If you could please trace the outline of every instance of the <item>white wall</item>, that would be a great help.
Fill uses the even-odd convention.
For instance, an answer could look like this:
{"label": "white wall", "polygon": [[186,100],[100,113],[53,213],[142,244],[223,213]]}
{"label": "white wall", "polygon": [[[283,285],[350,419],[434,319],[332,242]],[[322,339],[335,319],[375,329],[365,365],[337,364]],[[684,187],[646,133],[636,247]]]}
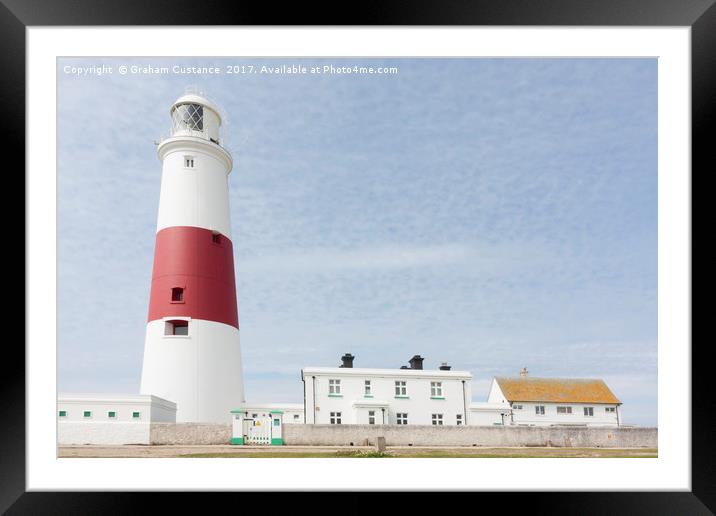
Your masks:
{"label": "white wall", "polygon": [[[513,424],[523,424],[539,426],[544,426],[564,424],[575,424],[591,426],[617,426],[617,418],[616,411],[613,413],[607,413],[604,407],[616,407],[616,405],[573,403],[558,403],[514,402],[512,411],[513,419]],[[557,414],[557,406],[568,406],[572,407],[572,414]],[[583,407],[592,407],[594,415],[589,417],[584,415]],[[545,415],[537,415],[535,407],[539,405],[545,406]],[[521,405],[523,409],[516,409],[515,405]]]}
{"label": "white wall", "polygon": [[508,403],[497,382],[494,378],[493,378],[487,400],[488,403]]}
{"label": "white wall", "polygon": [[[456,372],[450,372],[423,370],[376,370],[348,368],[331,372],[313,372],[309,369],[304,370],[306,405],[306,423],[330,424],[330,412],[341,412],[341,424],[368,424],[368,410],[376,410],[376,424],[382,423],[382,408],[385,407],[385,424],[396,424],[396,413],[408,413],[408,425],[432,425],[432,413],[443,414],[443,425],[457,425],[456,415],[461,414],[465,425],[465,405],[471,403],[471,378],[469,374],[462,376]],[[329,379],[341,379],[341,396],[329,396]],[[395,380],[406,381],[407,393],[405,398],[395,397]],[[431,381],[442,382],[442,399],[431,399]],[[365,397],[364,392],[364,380],[372,380],[372,397]],[[313,401],[314,376],[315,376],[316,408],[314,420]],[[376,404],[372,407],[366,406],[370,403]],[[363,406],[356,407],[356,401]]]}
{"label": "white wall", "polygon": [[[171,401],[147,395],[99,394],[82,394],[60,393],[57,404],[58,444],[62,445],[77,444],[104,444],[109,445],[132,444],[149,444],[151,422],[163,422],[174,423],[176,414],[176,405]],[[109,418],[109,412],[115,412],[115,418]],[[88,418],[83,415],[85,411],[92,413]],[[138,412],[140,417],[133,417],[133,412]],[[59,411],[63,411],[67,414],[61,417]]]}
{"label": "white wall", "polygon": [[[129,422],[134,423],[156,421],[175,422],[176,406],[172,401],[153,396],[143,395],[104,394],[85,394],[59,393],[56,418],[61,422],[107,422],[111,423],[120,422]],[[115,412],[115,418],[109,418],[109,411]],[[84,417],[85,410],[91,412],[90,417]],[[66,416],[60,417],[60,411],[66,412]],[[134,412],[140,413],[138,418],[133,417]]]}
{"label": "white wall", "polygon": [[469,425],[478,426],[509,425],[511,420],[510,415],[511,410],[508,403],[497,403],[473,402],[469,408]]}
{"label": "white wall", "polygon": [[148,322],[142,373],[141,394],[152,394],[177,402],[177,422],[204,422],[227,423],[231,421],[230,411],[244,402],[239,330],[233,326],[211,321],[192,319],[189,325],[189,335],[164,337],[164,320],[157,320]]}
{"label": "white wall", "polygon": [[58,445],[73,445],[96,444],[111,445],[134,444],[149,444],[150,436],[150,422],[139,423],[118,421],[95,421],[91,422],[77,421],[59,421],[58,426]]}
{"label": "white wall", "polygon": [[[217,153],[225,152],[215,145],[210,143],[183,142],[179,141],[165,144],[171,147],[165,152],[163,161],[157,232],[167,227],[182,226],[193,226],[218,231],[231,239],[228,185],[228,174],[227,163],[218,157]],[[188,155],[194,157],[194,168],[185,168],[183,158]]]}
{"label": "white wall", "polygon": [[283,424],[303,424],[305,421],[303,410],[302,408],[300,409],[288,409],[284,410],[283,419]]}
{"label": "white wall", "polygon": [[[278,410],[283,413],[282,422],[284,424],[300,424],[304,423],[303,404],[293,404],[269,403],[260,404],[247,403],[243,403],[239,407],[235,407],[235,410],[243,410],[249,413],[248,417],[251,417],[254,413],[258,415],[267,414],[274,410]],[[294,414],[298,416],[298,418],[294,418]]]}

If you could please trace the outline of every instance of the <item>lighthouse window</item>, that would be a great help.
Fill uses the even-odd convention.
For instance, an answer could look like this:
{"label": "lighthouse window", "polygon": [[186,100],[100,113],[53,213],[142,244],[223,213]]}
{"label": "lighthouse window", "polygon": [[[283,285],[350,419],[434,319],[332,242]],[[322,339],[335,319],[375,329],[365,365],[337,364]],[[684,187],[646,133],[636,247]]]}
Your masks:
{"label": "lighthouse window", "polygon": [[175,320],[173,321],[167,321],[165,325],[165,335],[170,336],[188,336],[188,321],[180,320]]}
{"label": "lighthouse window", "polygon": [[172,113],[173,123],[173,127],[174,131],[189,130],[203,131],[203,106],[196,104],[183,104],[176,107]]}
{"label": "lighthouse window", "polygon": [[184,166],[187,168],[193,168],[194,166],[194,158],[191,156],[185,156]]}
{"label": "lighthouse window", "polygon": [[220,244],[221,242],[221,235],[218,233],[213,233],[212,235],[212,239],[213,243]]}
{"label": "lighthouse window", "polygon": [[183,295],[184,289],[180,287],[176,287],[172,288],[172,299],[171,297],[172,302],[183,302],[184,300]]}

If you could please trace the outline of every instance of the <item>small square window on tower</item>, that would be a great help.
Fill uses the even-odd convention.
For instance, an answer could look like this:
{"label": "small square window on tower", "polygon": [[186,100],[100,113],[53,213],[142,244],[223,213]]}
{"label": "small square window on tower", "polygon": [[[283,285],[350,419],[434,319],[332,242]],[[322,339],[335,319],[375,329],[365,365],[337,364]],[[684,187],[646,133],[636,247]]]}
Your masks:
{"label": "small square window on tower", "polygon": [[173,320],[171,321],[166,321],[165,326],[165,336],[188,336],[188,321],[184,320]]}
{"label": "small square window on tower", "polygon": [[184,159],[184,164],[185,168],[194,168],[194,157],[192,156],[185,156]]}
{"label": "small square window on tower", "polygon": [[179,303],[184,302],[184,288],[182,287],[173,287],[172,290],[171,297],[171,301],[174,303]]}

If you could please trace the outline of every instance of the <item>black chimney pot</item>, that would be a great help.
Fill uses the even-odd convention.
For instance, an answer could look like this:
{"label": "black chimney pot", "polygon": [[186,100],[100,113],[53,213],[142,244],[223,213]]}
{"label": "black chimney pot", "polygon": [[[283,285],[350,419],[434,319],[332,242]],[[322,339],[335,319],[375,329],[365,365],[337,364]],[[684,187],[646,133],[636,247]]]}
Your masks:
{"label": "black chimney pot", "polygon": [[409,363],[411,369],[422,370],[423,368],[423,362],[424,358],[419,355],[415,355],[410,359]]}
{"label": "black chimney pot", "polygon": [[442,364],[439,368],[439,370],[448,371],[452,370],[451,369],[451,365],[450,367],[447,363],[442,363]]}
{"label": "black chimney pot", "polygon": [[351,354],[350,353],[346,353],[341,357],[342,363],[341,368],[353,368],[353,361],[355,357]]}

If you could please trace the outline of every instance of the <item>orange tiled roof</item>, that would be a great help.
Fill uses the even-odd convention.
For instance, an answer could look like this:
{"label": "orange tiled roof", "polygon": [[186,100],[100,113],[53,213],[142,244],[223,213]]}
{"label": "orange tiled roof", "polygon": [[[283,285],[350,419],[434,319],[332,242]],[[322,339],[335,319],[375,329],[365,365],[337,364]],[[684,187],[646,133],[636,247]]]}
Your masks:
{"label": "orange tiled roof", "polygon": [[508,401],[543,401],[547,402],[600,403],[621,404],[602,379],[537,378],[533,377],[519,377],[515,378],[501,377],[495,377],[497,383]]}

